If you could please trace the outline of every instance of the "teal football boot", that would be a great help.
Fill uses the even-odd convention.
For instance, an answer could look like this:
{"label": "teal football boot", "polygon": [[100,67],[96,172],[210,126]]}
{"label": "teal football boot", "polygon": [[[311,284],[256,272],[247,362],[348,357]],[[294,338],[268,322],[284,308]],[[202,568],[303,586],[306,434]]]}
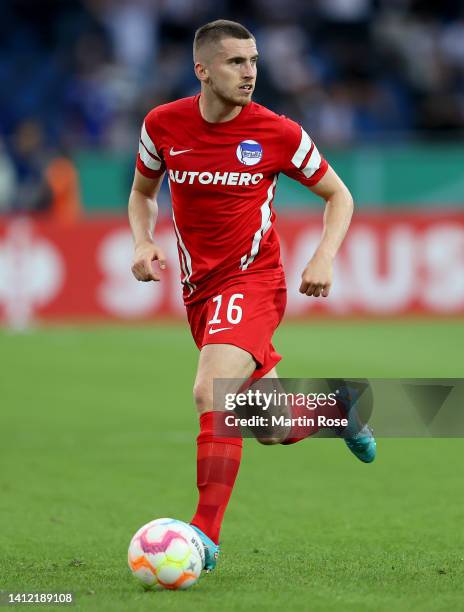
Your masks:
{"label": "teal football boot", "polygon": [[361,423],[356,405],[358,400],[358,393],[356,389],[352,388],[344,388],[340,394],[339,399],[347,412],[348,424],[341,436],[344,440],[349,450],[361,461],[365,463],[372,463],[376,457],[376,441],[373,434],[373,430],[366,424]]}
{"label": "teal football boot", "polygon": [[219,545],[214,543],[206,534],[197,527],[191,523],[191,526],[199,535],[202,542],[204,546],[205,556],[205,560],[204,569],[209,572],[215,569],[217,562],[220,550]]}
{"label": "teal football boot", "polygon": [[361,430],[350,436],[344,436],[345,443],[351,452],[360,460],[365,463],[372,463],[376,456],[376,442],[371,428],[366,424]]}

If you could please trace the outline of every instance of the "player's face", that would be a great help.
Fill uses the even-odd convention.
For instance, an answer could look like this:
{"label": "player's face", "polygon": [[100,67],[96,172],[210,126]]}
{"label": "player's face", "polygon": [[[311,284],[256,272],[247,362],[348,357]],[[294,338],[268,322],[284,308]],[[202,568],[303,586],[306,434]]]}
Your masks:
{"label": "player's face", "polygon": [[243,39],[227,38],[220,41],[216,48],[216,52],[208,63],[207,68],[208,78],[205,83],[224,103],[240,106],[246,106],[250,101],[255,87],[257,72],[257,63],[258,55],[255,41],[251,39]]}

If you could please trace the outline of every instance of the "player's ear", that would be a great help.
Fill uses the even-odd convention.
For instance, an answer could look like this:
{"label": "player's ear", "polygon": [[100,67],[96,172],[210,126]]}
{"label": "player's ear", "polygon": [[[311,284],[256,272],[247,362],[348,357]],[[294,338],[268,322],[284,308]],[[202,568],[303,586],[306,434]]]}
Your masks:
{"label": "player's ear", "polygon": [[196,75],[199,80],[203,82],[207,81],[208,77],[209,77],[208,70],[205,64],[199,62],[195,62],[194,66],[194,70]]}

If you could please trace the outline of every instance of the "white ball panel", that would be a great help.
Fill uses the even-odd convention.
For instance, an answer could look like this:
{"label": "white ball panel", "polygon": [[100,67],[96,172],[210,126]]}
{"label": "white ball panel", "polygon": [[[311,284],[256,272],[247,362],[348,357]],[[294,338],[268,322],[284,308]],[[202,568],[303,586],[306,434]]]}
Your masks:
{"label": "white ball panel", "polygon": [[162,552],[154,554],[148,553],[145,554],[146,558],[150,563],[151,565],[157,569],[166,561],[166,554],[163,552]]}
{"label": "white ball panel", "polygon": [[173,565],[166,564],[158,570],[158,579],[162,582],[168,584],[172,584],[176,582],[180,577],[183,573],[182,569]]}
{"label": "white ball panel", "polygon": [[160,542],[163,538],[164,535],[168,529],[166,526],[160,525],[151,525],[147,530],[144,536],[149,543],[153,543]]}
{"label": "white ball panel", "polygon": [[189,543],[191,550],[194,551],[199,558],[202,566],[203,567],[205,559],[204,556],[204,547],[202,542],[197,532],[188,524],[180,521],[176,521],[177,525],[173,529],[182,535]]}
{"label": "white ball panel", "polygon": [[166,550],[167,557],[171,560],[180,562],[188,558],[191,554],[191,547],[187,538],[185,539],[188,541],[178,538],[170,542]]}

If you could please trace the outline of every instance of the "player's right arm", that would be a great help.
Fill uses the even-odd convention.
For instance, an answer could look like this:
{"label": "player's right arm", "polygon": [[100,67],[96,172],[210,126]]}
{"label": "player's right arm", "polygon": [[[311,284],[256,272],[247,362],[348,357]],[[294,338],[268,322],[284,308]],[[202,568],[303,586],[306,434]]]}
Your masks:
{"label": "player's right arm", "polygon": [[166,264],[164,252],[154,241],[154,231],[158,213],[158,207],[156,199],[163,179],[164,173],[157,177],[149,178],[136,169],[133,183],[129,199],[128,209],[129,219],[134,241],[134,254],[132,272],[137,280],[146,282],[151,281],[157,281],[161,279],[160,274],[154,271],[152,262],[157,261],[161,270],[165,270]]}

